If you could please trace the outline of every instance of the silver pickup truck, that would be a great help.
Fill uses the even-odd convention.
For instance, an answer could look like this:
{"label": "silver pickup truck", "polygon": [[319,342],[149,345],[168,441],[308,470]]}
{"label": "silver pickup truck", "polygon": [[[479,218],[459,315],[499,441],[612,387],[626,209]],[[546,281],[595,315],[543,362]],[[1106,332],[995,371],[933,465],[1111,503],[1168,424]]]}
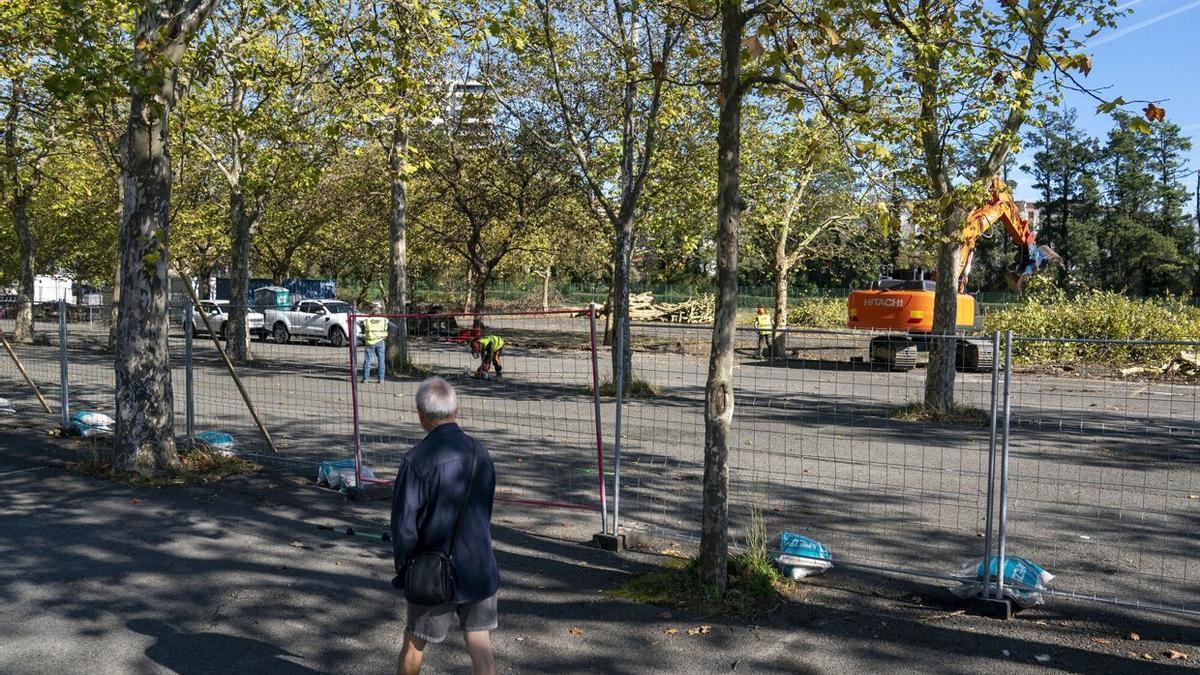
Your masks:
{"label": "silver pickup truck", "polygon": [[286,344],[294,337],[312,342],[325,341],[335,347],[346,347],[349,333],[348,325],[349,315],[352,308],[348,303],[337,300],[302,300],[293,304],[287,309],[264,309],[264,329],[280,344]]}

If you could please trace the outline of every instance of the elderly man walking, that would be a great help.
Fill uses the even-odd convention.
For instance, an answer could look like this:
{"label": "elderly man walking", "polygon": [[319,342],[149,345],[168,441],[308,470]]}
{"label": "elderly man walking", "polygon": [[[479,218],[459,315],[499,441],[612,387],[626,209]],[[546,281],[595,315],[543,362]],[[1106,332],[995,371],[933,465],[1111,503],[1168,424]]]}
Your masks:
{"label": "elderly man walking", "polygon": [[[408,601],[407,624],[396,671],[401,674],[419,673],[426,644],[443,642],[455,618],[463,631],[467,650],[476,675],[496,672],[489,633],[497,627],[498,571],[492,546],[490,526],[495,485],[495,469],[485,445],[463,432],[455,422],[459,406],[454,388],[441,377],[430,377],[419,384],[415,399],[419,420],[427,435],[402,458],[394,487],[391,524],[396,575],[392,585],[405,591]],[[420,601],[432,596],[444,599],[432,605]],[[437,582],[448,578],[448,588]]]}

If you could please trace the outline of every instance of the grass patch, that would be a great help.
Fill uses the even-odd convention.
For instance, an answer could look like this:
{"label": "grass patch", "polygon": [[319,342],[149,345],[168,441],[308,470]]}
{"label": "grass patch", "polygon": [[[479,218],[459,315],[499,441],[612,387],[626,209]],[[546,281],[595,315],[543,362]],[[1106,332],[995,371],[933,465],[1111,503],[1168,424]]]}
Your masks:
{"label": "grass patch", "polygon": [[941,411],[927,406],[923,403],[911,403],[898,408],[890,414],[889,418],[896,421],[953,424],[984,427],[990,425],[991,419],[989,412],[977,408],[955,404],[949,411]]}
{"label": "grass patch", "polygon": [[212,483],[228,477],[253,474],[261,470],[260,466],[243,458],[223,452],[201,443],[179,453],[180,468],[154,476],[144,476],[135,472],[119,470],[113,464],[110,447],[94,443],[83,452],[85,453],[75,469],[82,474],[135,485],[158,487],[173,485],[188,485]]}
{"label": "grass patch", "polygon": [[727,564],[728,582],[724,593],[700,580],[698,558],[674,559],[663,569],[637,576],[609,592],[612,596],[644,603],[691,609],[707,616],[721,615],[736,616],[758,615],[768,613],[787,600],[795,584],[783,576],[772,560],[766,546],[765,526],[760,510],[752,513],[750,532],[745,550],[730,556]]}
{"label": "grass patch", "polygon": [[[630,384],[627,388],[626,398],[654,398],[662,395],[661,389],[650,383],[635,376]],[[601,396],[610,397],[615,397],[616,389],[615,383],[610,380],[606,380],[600,384],[600,390]],[[589,386],[588,392],[590,395],[591,389]]]}

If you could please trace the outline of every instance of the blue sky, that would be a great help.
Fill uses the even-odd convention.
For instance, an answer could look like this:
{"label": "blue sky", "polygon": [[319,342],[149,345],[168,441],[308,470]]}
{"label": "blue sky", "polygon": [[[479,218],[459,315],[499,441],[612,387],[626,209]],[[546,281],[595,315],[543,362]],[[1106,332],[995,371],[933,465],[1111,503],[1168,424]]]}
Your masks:
{"label": "blue sky", "polygon": [[[1200,0],[1125,0],[1134,13],[1123,17],[1116,28],[1097,35],[1089,44],[1089,52],[1093,57],[1093,69],[1084,82],[1093,87],[1110,87],[1105,92],[1110,97],[1121,96],[1128,100],[1158,100],[1160,106],[1166,109],[1168,119],[1180,125],[1196,146],[1188,155],[1188,170],[1200,169]],[[1095,113],[1096,102],[1082,93],[1066,92],[1063,106],[1077,108],[1080,126],[1092,135],[1103,140],[1112,125],[1110,116]],[[1031,179],[1018,170],[1009,175],[1017,184],[1015,194],[1018,199],[1036,199]],[[1018,165],[1030,161],[1027,152],[1018,156]],[[1195,178],[1193,174],[1186,182],[1194,190]],[[1144,104],[1130,107],[1139,114]]]}

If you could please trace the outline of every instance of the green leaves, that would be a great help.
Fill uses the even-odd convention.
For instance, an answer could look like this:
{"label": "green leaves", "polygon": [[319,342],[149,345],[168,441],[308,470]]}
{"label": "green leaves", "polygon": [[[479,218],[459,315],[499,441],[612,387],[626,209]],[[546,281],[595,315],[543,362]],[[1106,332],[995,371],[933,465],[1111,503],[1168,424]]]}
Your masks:
{"label": "green leaves", "polygon": [[[1089,75],[1092,67],[1092,57],[1086,54],[1081,53],[1079,54],[1067,54],[1061,55],[1055,58],[1055,64],[1063,71],[1076,70],[1085,76]],[[1039,66],[1041,63],[1041,58],[1039,58]]]}
{"label": "green leaves", "polygon": [[894,231],[898,231],[901,226],[899,218],[894,214],[889,206],[886,202],[880,201],[875,203],[875,212],[881,230],[885,236],[889,236]]}
{"label": "green leaves", "polygon": [[1105,114],[1111,113],[1120,107],[1126,104],[1125,98],[1119,96],[1111,100],[1097,105],[1095,112]]}

